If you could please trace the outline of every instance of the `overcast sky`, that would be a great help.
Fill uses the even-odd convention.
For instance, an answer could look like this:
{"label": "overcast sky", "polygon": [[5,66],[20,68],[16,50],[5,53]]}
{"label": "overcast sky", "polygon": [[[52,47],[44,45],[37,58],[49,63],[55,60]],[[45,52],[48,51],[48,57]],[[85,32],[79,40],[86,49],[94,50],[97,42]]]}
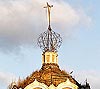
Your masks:
{"label": "overcast sky", "polygon": [[47,30],[48,25],[46,9],[42,8],[46,5],[46,2],[49,2],[53,7],[51,10],[51,21],[52,29],[56,32],[61,34],[63,41],[61,48],[58,50],[59,60],[59,65],[61,69],[66,70],[66,72],[69,72],[74,71],[72,75],[79,83],[83,83],[87,79],[90,84],[92,89],[100,89],[99,80],[100,82],[100,29],[100,24],[99,26],[100,18],[100,9],[99,11],[100,5],[99,6],[100,1],[98,0],[46,0],[0,0],[0,62],[0,89],[6,89],[8,85],[9,85],[11,81],[16,81],[19,77],[19,75],[22,79],[31,74],[33,71],[38,70],[41,68],[41,59],[42,51],[37,45],[37,40],[39,36],[39,34]]}

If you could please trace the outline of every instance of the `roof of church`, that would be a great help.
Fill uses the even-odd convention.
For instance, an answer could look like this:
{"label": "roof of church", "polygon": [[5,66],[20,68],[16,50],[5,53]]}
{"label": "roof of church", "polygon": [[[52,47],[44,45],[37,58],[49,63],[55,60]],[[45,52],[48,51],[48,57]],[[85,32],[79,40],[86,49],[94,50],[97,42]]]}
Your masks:
{"label": "roof of church", "polygon": [[[38,71],[33,72],[30,76],[26,77],[26,79],[18,81],[18,88],[24,88],[28,85],[32,83],[36,80],[41,83],[43,83],[48,86],[52,85],[52,84],[57,87],[60,83],[68,81],[67,80],[67,79],[71,80],[69,81],[75,84],[77,84],[77,81],[74,80],[70,74],[62,70],[61,71],[58,65],[59,64],[53,63],[45,63],[41,66],[43,67]],[[40,47],[41,49],[42,47],[43,52],[57,52],[57,50],[61,45],[62,41],[62,37],[61,39],[60,34],[56,33],[53,31],[52,30],[50,24],[50,12],[52,5],[49,5],[47,2],[47,6],[44,8],[47,8],[48,12],[49,23],[48,30],[41,34],[40,35],[38,39],[38,44]]]}
{"label": "roof of church", "polygon": [[18,87],[21,88],[19,87],[24,88],[28,85],[35,81],[35,78],[38,82],[46,84],[48,86],[50,86],[52,84],[55,86],[57,86],[61,83],[66,81],[68,78],[72,83],[77,84],[77,80],[76,82],[75,79],[74,80],[70,74],[65,72],[66,71],[60,70],[60,69],[58,65],[56,64],[43,64],[42,68],[38,71],[33,72],[30,76],[26,77],[27,78],[23,80],[18,82]]}

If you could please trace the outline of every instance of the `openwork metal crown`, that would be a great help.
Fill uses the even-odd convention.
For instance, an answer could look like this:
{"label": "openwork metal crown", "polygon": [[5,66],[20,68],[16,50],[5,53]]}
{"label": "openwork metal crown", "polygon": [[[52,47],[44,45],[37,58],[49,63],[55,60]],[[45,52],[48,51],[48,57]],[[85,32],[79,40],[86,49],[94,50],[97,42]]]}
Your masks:
{"label": "openwork metal crown", "polygon": [[41,33],[38,39],[38,44],[42,50],[44,52],[48,52],[46,51],[53,52],[57,52],[57,50],[61,45],[62,41],[62,37],[61,39],[60,34],[56,33],[50,29],[48,27],[48,30],[43,33]]}

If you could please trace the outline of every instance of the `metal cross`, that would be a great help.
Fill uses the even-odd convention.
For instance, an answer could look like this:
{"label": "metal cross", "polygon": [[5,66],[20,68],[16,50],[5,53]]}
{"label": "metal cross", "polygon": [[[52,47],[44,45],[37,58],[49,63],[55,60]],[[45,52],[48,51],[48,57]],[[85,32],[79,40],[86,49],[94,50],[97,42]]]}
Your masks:
{"label": "metal cross", "polygon": [[53,5],[49,5],[47,1],[47,6],[43,8],[47,8],[48,12],[48,16],[49,24],[49,29],[50,27],[50,11],[52,6],[53,8]]}

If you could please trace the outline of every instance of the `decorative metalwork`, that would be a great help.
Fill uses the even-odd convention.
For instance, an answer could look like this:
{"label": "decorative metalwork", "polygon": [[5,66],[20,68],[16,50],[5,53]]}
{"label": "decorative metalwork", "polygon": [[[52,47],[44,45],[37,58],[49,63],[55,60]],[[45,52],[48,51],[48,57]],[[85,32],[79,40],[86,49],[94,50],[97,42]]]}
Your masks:
{"label": "decorative metalwork", "polygon": [[38,44],[43,51],[44,52],[48,52],[46,51],[52,52],[56,52],[59,47],[60,47],[62,42],[62,37],[61,39],[60,34],[56,33],[53,31],[52,30],[50,24],[50,11],[52,6],[53,8],[53,5],[50,6],[47,2],[47,6],[43,8],[47,8],[48,12],[49,22],[48,30],[43,33],[41,33],[38,39]]}
{"label": "decorative metalwork", "polygon": [[48,29],[48,30],[43,33],[41,33],[38,39],[38,44],[43,51],[44,52],[49,51],[56,52],[59,47],[60,47],[62,42],[62,37],[61,39],[60,34],[56,33],[53,31]]}

